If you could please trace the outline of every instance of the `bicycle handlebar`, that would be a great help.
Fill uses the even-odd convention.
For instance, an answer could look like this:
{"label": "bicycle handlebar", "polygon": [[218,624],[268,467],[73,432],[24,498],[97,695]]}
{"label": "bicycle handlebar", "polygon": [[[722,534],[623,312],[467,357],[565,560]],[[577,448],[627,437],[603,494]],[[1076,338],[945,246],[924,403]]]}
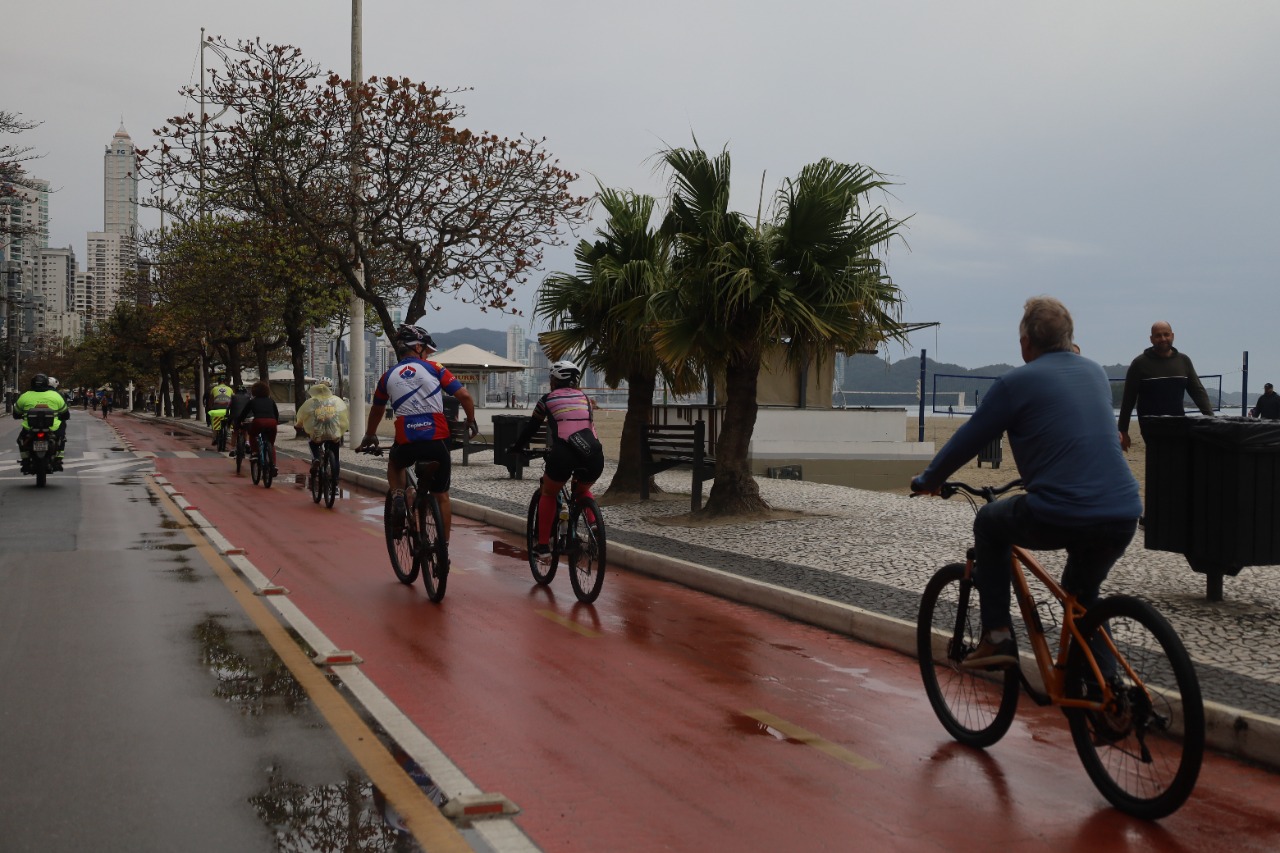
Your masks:
{"label": "bicycle handlebar", "polygon": [[1008,483],[998,486],[975,487],[960,481],[950,481],[943,483],[939,490],[939,496],[944,499],[948,499],[958,493],[963,492],[982,499],[988,503],[992,502],[999,496],[1013,490],[1022,488],[1024,482],[1020,479],[1016,479]]}
{"label": "bicycle handlebar", "polygon": [[380,456],[384,455],[384,449],[379,445],[370,445],[366,447],[357,446],[353,451],[358,454],[363,453],[375,456]]}

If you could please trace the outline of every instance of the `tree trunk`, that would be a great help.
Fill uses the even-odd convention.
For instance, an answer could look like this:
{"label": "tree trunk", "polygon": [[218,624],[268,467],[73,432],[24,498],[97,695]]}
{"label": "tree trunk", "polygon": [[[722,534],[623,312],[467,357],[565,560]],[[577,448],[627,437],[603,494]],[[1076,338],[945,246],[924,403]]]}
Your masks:
{"label": "tree trunk", "polygon": [[256,357],[258,370],[260,380],[269,382],[269,351],[267,342],[260,338],[255,338],[253,344]]}
{"label": "tree trunk", "polygon": [[757,386],[760,367],[760,352],[756,350],[746,355],[732,358],[725,367],[725,415],[720,427],[715,454],[717,463],[715,480],[706,503],[697,516],[710,517],[756,513],[768,510],[769,506],[760,496],[758,485],[750,470],[749,449],[757,414]]}
{"label": "tree trunk", "polygon": [[[305,370],[305,346],[302,329],[287,323],[287,343],[290,350],[293,375],[293,382],[295,413],[301,409],[307,398],[305,386],[306,379]],[[305,434],[295,419],[294,428],[296,437],[301,437]]]}
{"label": "tree trunk", "polygon": [[[642,372],[628,376],[628,400],[620,442],[617,469],[605,495],[614,500],[624,497],[630,498],[639,496],[644,475],[642,469],[642,445],[644,430],[650,419],[656,380],[655,374]],[[652,481],[650,487],[651,491],[661,492]]]}

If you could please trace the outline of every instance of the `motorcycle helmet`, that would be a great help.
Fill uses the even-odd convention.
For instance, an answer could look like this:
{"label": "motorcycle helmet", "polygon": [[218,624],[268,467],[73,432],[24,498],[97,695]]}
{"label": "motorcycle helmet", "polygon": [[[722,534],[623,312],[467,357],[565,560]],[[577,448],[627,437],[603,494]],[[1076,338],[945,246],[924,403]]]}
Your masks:
{"label": "motorcycle helmet", "polygon": [[59,386],[59,381],[54,377],[48,377],[48,382],[50,390],[58,390]]}
{"label": "motorcycle helmet", "polygon": [[50,384],[49,379],[44,373],[38,373],[33,376],[31,380],[31,390],[36,391],[45,391],[50,390]]}

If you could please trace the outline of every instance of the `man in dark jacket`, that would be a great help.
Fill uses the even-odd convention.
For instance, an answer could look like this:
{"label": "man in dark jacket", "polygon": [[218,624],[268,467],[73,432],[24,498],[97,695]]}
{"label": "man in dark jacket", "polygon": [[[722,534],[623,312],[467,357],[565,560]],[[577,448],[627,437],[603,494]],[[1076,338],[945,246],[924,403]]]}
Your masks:
{"label": "man in dark jacket", "polygon": [[1118,425],[1122,448],[1127,451],[1130,446],[1129,428],[1130,418],[1136,403],[1139,428],[1141,432],[1144,418],[1156,416],[1185,416],[1184,395],[1188,393],[1200,412],[1211,417],[1215,411],[1189,357],[1173,348],[1174,334],[1169,322],[1159,321],[1152,325],[1150,340],[1153,345],[1148,348],[1131,363],[1126,375]]}
{"label": "man in dark jacket", "polygon": [[1266,419],[1280,419],[1280,395],[1275,392],[1272,383],[1265,383],[1263,395],[1259,397],[1254,407],[1250,412],[1251,417]]}

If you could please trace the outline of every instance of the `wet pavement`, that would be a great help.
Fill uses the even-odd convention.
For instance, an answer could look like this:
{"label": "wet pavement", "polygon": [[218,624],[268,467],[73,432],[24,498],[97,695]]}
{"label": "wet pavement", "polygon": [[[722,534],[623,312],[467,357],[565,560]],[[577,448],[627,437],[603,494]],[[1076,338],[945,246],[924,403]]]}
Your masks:
{"label": "wet pavement", "polygon": [[[188,514],[251,584],[289,589],[282,613],[306,613],[302,639],[359,655],[359,667],[332,667],[333,676],[371,709],[387,701],[396,736],[450,794],[500,791],[521,810],[511,822],[522,834],[506,843],[484,838],[495,849],[643,850],[662,849],[848,849],[850,837],[869,849],[1058,849],[1106,844],[1122,837],[1129,850],[1269,850],[1280,833],[1280,788],[1274,774],[1211,756],[1191,803],[1160,825],[1137,822],[1106,808],[1080,768],[1060,713],[1023,703],[1013,732],[985,754],[949,742],[924,698],[914,661],[893,651],[851,642],[840,634],[629,572],[612,572],[595,607],[578,605],[561,576],[547,589],[531,584],[520,534],[500,528],[514,518],[520,530],[533,480],[509,481],[505,470],[481,461],[453,468],[458,508],[494,524],[459,515],[452,547],[456,570],[443,605],[429,605],[420,587],[404,588],[391,577],[381,536],[381,498],[356,490],[328,510],[312,505],[298,481],[304,444],[285,439],[278,487],[263,491],[228,471],[229,463],[183,440],[191,452],[151,443],[155,466],[190,507]],[[836,570],[816,571],[792,521],[726,528],[679,528],[658,523],[687,510],[687,499],[606,509],[613,554],[641,563],[640,553],[704,562],[736,577],[756,569],[771,581],[756,604],[786,609],[776,601],[806,582],[865,601],[901,601],[913,624],[917,594],[876,577],[855,577],[850,564],[878,547],[890,562],[932,560],[902,542],[859,542],[859,527],[889,532],[893,507],[868,520],[869,493],[857,493],[797,524],[838,523],[849,541],[830,535],[813,546],[844,549]],[[961,840],[957,827],[981,827],[982,842]],[[921,585],[940,560],[916,567]],[[382,471],[352,457],[346,468]],[[377,693],[363,693],[362,678],[377,685]]]}

